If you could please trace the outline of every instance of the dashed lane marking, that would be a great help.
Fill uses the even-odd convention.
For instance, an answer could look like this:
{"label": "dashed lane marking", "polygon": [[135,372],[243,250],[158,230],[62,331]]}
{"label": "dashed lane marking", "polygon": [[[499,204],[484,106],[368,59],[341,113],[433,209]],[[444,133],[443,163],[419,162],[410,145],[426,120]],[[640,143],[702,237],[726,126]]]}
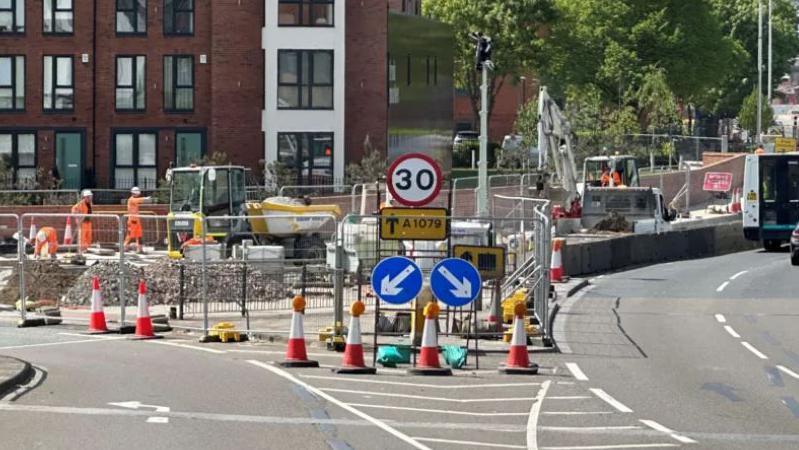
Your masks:
{"label": "dashed lane marking", "polygon": [[674,439],[682,443],[687,444],[695,444],[698,442],[686,436],[681,435],[670,429],[652,420],[645,420],[641,419],[640,422],[649,427],[655,430],[663,433],[668,435]]}
{"label": "dashed lane marking", "polygon": [[320,391],[341,393],[356,394],[362,395],[368,397],[372,396],[379,397],[389,397],[405,399],[412,399],[438,401],[456,403],[474,403],[497,402],[507,402],[530,401],[537,399],[533,397],[492,398],[468,399],[458,399],[412,395],[397,393],[391,393],[370,391],[329,388],[319,388]]}
{"label": "dashed lane marking", "polygon": [[523,416],[528,416],[528,413],[487,413],[471,412],[421,408],[405,407],[382,405],[347,403],[349,405],[353,407],[382,409],[421,412],[425,412],[439,414],[462,415],[466,416],[485,417]]}
{"label": "dashed lane marking", "polygon": [[95,338],[82,340],[64,341],[45,343],[32,344],[28,344],[13,346],[0,347],[0,350],[9,350],[27,348],[31,348],[53,346],[74,344],[91,343],[105,342],[119,340],[126,340],[126,337],[105,337],[107,338],[99,339]]}
{"label": "dashed lane marking", "polygon": [[786,374],[795,379],[799,380],[799,374],[782,365],[778,365],[775,367],[781,371]]}
{"label": "dashed lane marking", "polygon": [[548,411],[541,414],[548,415],[562,415],[566,416],[571,415],[605,415],[614,414],[613,412],[607,411]]}
{"label": "dashed lane marking", "polygon": [[739,272],[734,275],[731,278],[730,276],[730,280],[735,280],[739,277],[749,272],[746,270]]}
{"label": "dashed lane marking", "polygon": [[532,404],[528,420],[526,438],[528,450],[539,450],[537,438],[537,433],[538,425],[542,404],[551,385],[551,381],[548,380],[543,382],[542,386],[536,396],[535,402]]}
{"label": "dashed lane marking", "polygon": [[582,381],[588,381],[589,379],[577,364],[578,363],[568,362],[565,365],[573,375],[575,379]]}
{"label": "dashed lane marking", "polygon": [[573,432],[609,431],[614,431],[637,430],[642,429],[642,427],[633,425],[627,426],[598,426],[578,427],[556,426],[545,426],[539,427],[539,430],[550,431]]}
{"label": "dashed lane marking", "polygon": [[413,437],[414,440],[425,442],[438,443],[461,445],[472,447],[504,448],[507,449],[529,449],[526,446],[503,444],[469,441],[454,440],[435,438]]}
{"label": "dashed lane marking", "polygon": [[668,443],[654,443],[652,444],[632,444],[610,445],[588,446],[574,446],[552,447],[543,447],[539,450],[602,450],[625,449],[655,448],[669,448],[678,447],[680,445]]}
{"label": "dashed lane marking", "polygon": [[742,337],[730,326],[725,324],[724,328],[732,337],[737,339]]}
{"label": "dashed lane marking", "polygon": [[631,413],[634,411],[628,407],[617,400],[603,390],[596,388],[591,388],[590,391],[594,393],[598,397],[620,412],[625,413]]}
{"label": "dashed lane marking", "polygon": [[420,450],[431,450],[430,448],[409,436],[390,426],[384,422],[369,415],[349,405],[295,377],[289,373],[283,370],[256,360],[248,360],[247,362],[253,365],[269,371],[292,382],[338,406],[363,419],[368,421],[390,434]]}
{"label": "dashed lane marking", "polygon": [[165,341],[152,340],[150,341],[144,341],[153,344],[164,345],[202,351],[215,354],[222,354],[226,353],[226,351],[210,348],[178,343]]}
{"label": "dashed lane marking", "polygon": [[730,283],[729,281],[726,281],[720,285],[716,290],[716,292],[723,292],[724,290]]}
{"label": "dashed lane marking", "polygon": [[726,323],[726,319],[724,315],[720,314],[716,314],[715,316],[716,320],[720,323]]}
{"label": "dashed lane marking", "polygon": [[161,424],[165,424],[169,423],[169,418],[167,417],[149,417],[146,422],[147,423]]}
{"label": "dashed lane marking", "polygon": [[578,400],[589,399],[592,397],[588,396],[551,396],[547,399],[554,400]]}
{"label": "dashed lane marking", "polygon": [[358,383],[379,384],[399,386],[418,387],[442,389],[459,389],[482,388],[514,387],[533,386],[540,386],[542,383],[508,383],[486,384],[448,385],[441,385],[425,383],[416,383],[389,381],[362,379],[355,379],[351,377],[340,377],[312,375],[299,375],[300,378],[336,381],[346,380],[348,384],[352,382]]}
{"label": "dashed lane marking", "polygon": [[741,344],[747,349],[759,358],[765,360],[769,358],[748,342],[742,340]]}

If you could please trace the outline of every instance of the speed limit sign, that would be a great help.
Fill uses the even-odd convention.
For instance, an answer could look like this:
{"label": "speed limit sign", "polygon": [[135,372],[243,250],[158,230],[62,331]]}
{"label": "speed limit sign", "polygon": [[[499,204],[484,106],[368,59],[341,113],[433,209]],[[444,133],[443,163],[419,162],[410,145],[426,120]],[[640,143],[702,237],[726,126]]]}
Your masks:
{"label": "speed limit sign", "polygon": [[427,155],[416,153],[402,155],[390,167],[387,174],[387,187],[392,196],[402,205],[418,207],[426,205],[436,198],[442,188],[442,175],[441,170],[437,163]]}

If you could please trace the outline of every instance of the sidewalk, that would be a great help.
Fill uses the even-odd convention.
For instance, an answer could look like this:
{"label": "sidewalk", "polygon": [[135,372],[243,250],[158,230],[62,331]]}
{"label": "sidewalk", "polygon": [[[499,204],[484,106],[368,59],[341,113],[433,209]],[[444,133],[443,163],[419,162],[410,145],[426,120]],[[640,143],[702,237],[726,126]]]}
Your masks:
{"label": "sidewalk", "polygon": [[32,377],[34,372],[31,365],[27,362],[14,358],[0,355],[0,400],[6,395],[15,390],[18,386],[27,382]]}

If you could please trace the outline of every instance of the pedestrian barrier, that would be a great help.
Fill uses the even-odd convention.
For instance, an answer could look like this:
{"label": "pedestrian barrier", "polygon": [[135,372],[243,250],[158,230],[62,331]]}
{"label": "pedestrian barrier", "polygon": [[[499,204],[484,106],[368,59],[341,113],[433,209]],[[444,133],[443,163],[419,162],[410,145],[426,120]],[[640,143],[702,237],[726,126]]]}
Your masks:
{"label": "pedestrian barrier", "polygon": [[303,321],[305,302],[302,296],[296,296],[293,300],[293,305],[291,329],[287,345],[287,349],[284,361],[279,363],[282,367],[319,367],[319,361],[309,360],[307,356],[306,345],[304,336]]}
{"label": "pedestrian barrier", "polygon": [[514,313],[513,334],[508,354],[505,365],[499,368],[499,373],[533,375],[538,373],[538,364],[530,364],[527,346],[527,338],[525,324],[526,305],[522,304],[516,304]]}

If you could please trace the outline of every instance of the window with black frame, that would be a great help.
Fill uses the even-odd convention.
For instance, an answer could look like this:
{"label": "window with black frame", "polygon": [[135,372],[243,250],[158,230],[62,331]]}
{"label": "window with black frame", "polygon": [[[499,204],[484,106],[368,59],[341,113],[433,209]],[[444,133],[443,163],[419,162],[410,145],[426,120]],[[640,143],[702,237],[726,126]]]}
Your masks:
{"label": "window with black frame", "polygon": [[44,56],[43,61],[43,109],[46,111],[72,111],[74,108],[74,90],[73,67],[73,60],[72,56]]}
{"label": "window with black frame", "polygon": [[0,34],[23,33],[25,32],[25,0],[0,0]]}
{"label": "window with black frame", "polygon": [[117,34],[146,34],[147,28],[147,0],[116,0],[116,30]]}
{"label": "window with black frame", "polygon": [[114,133],[114,148],[114,185],[116,189],[129,189],[135,185],[143,189],[155,189],[157,185],[157,134],[149,131],[127,131]]}
{"label": "window with black frame", "polygon": [[175,55],[164,57],[164,109],[168,112],[189,112],[194,110],[194,58],[190,55]]}
{"label": "window with black frame", "polygon": [[116,109],[120,111],[144,111],[146,108],[145,80],[146,64],[146,56],[117,56],[116,61]]}
{"label": "window with black frame", "polygon": [[164,0],[164,34],[169,35],[192,35],[194,32],[194,0]]}
{"label": "window with black frame", "polygon": [[7,169],[0,178],[0,186],[5,189],[31,189],[36,187],[36,134],[32,132],[0,132],[0,162]]}
{"label": "window with black frame", "polygon": [[334,180],[334,133],[317,133],[307,132],[305,133],[278,133],[278,160],[291,175],[298,185],[332,184]]}
{"label": "window with black frame", "polygon": [[279,0],[278,22],[279,26],[325,27],[334,27],[334,0]]}
{"label": "window with black frame", "polygon": [[43,33],[64,34],[72,34],[74,30],[74,19],[73,0],[44,0],[43,7]]}
{"label": "window with black frame", "polygon": [[25,109],[25,56],[17,55],[12,56],[0,56],[0,111],[21,111]]}
{"label": "window with black frame", "polygon": [[333,109],[333,50],[278,50],[278,109]]}

